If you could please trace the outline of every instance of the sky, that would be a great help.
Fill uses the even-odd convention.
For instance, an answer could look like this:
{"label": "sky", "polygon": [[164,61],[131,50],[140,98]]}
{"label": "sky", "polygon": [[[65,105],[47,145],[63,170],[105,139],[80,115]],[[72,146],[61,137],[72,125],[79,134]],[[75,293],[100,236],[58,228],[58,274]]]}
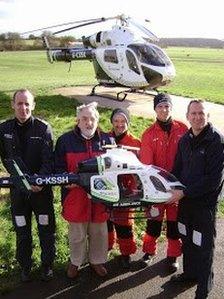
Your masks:
{"label": "sky", "polygon": [[[223,11],[224,0],[136,0],[64,0],[60,1],[54,0],[0,0],[0,33],[5,32],[21,32],[63,23],[73,21],[102,17],[110,17],[122,14],[129,16],[144,25],[159,37],[189,37],[216,38],[224,40],[224,20]],[[65,34],[77,36],[85,35],[87,36],[97,31],[109,29],[112,24],[108,22],[108,24],[98,25],[96,27],[90,26],[78,31],[71,31]],[[149,19],[151,23],[143,23],[145,19]]]}

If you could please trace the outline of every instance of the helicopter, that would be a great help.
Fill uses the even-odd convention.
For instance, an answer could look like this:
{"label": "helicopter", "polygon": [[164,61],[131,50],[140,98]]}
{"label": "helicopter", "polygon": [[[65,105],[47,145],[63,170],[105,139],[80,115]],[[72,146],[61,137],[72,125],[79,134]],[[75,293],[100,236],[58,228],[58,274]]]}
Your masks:
{"label": "helicopter", "polygon": [[[9,188],[14,187],[23,192],[27,193],[31,192],[31,185],[41,186],[46,185],[56,186],[57,185],[66,185],[74,183],[84,188],[90,194],[93,201],[101,202],[112,208],[138,207],[152,205],[166,202],[170,199],[171,195],[170,191],[175,189],[184,190],[185,186],[180,183],[177,178],[162,168],[151,165],[146,165],[140,162],[136,156],[132,151],[140,150],[139,148],[127,146],[109,145],[103,147],[107,151],[96,157],[78,163],[77,173],[57,173],[45,175],[30,175],[26,174],[26,167],[20,158],[4,160],[11,177],[0,177],[0,188]],[[122,183],[123,177],[130,174],[137,182],[136,189],[128,190]]]}
{"label": "helicopter", "polygon": [[[96,95],[95,90],[97,86],[112,87],[125,87],[130,88],[124,92],[117,93],[116,100],[123,101],[126,97],[128,91],[133,92],[151,90],[156,90],[158,87],[166,85],[174,79],[175,75],[175,69],[173,63],[167,55],[156,43],[159,39],[152,32],[142,25],[135,22],[131,17],[127,17],[122,14],[114,17],[91,19],[61,24],[26,32],[24,34],[35,32],[40,30],[74,24],[74,26],[59,30],[53,33],[54,36],[63,32],[82,27],[104,22],[110,20],[116,20],[116,24],[112,26],[112,30],[100,31],[88,37],[82,36],[83,47],[51,47],[47,36],[42,36],[44,45],[47,52],[47,58],[50,63],[62,61],[68,62],[84,60],[88,60],[93,63],[95,74],[98,84],[93,87],[90,95]],[[131,26],[137,28],[143,34],[147,36],[147,40],[141,36],[137,37],[133,30],[131,30]]]}

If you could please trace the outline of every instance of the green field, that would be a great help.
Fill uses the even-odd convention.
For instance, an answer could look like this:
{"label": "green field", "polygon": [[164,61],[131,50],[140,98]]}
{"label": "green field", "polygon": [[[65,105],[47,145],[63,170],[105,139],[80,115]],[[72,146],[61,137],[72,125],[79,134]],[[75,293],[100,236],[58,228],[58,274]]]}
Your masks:
{"label": "green field", "polygon": [[[92,84],[96,83],[93,68],[91,62],[73,62],[69,73],[69,64],[63,63],[59,63],[49,64],[47,61],[45,51],[31,51],[29,52],[0,52],[0,90],[8,94],[14,90],[25,86],[34,90],[39,94],[48,92],[56,87],[82,85],[83,84]],[[173,94],[206,99],[210,101],[224,103],[223,94],[224,70],[224,49],[181,48],[169,48],[165,49],[173,61],[176,68],[177,76],[173,83],[164,89]]]}
{"label": "green field", "polygon": [[[43,51],[35,51],[33,52],[0,52],[0,122],[12,115],[10,107],[10,98],[13,92],[19,88],[28,88],[35,92],[36,96],[37,106],[35,114],[49,121],[53,127],[55,139],[61,134],[73,127],[76,101],[59,95],[53,95],[52,90],[57,87],[90,84],[96,83],[91,63],[87,62],[74,63],[69,73],[69,64],[61,63],[49,64]],[[177,72],[177,76],[174,82],[166,90],[171,93],[179,95],[199,97],[224,104],[224,90],[223,86],[224,80],[224,50],[219,50],[176,48],[169,48],[167,51],[175,64]],[[15,261],[14,255],[15,249],[15,236],[12,227],[10,216],[10,207],[8,194],[5,190],[0,190],[0,219],[1,223],[0,238],[0,293],[6,292],[11,288],[19,284],[18,266]],[[65,265],[68,259],[67,228],[66,224],[60,216],[61,208],[60,202],[59,189],[55,187],[55,207],[57,218],[57,254],[55,266],[57,272],[63,275]],[[144,129],[150,124],[152,120],[139,117],[132,117],[131,131],[137,136],[140,137]],[[111,112],[110,109],[100,109],[101,118],[100,125],[104,130],[109,130],[110,126],[109,117]],[[34,273],[38,278],[39,250],[38,239],[36,234],[34,234]],[[139,246],[141,243],[141,236],[145,222],[137,220],[136,233]],[[224,205],[220,206],[220,213],[224,214]],[[0,173],[4,171],[0,164]],[[116,254],[115,250],[112,254]]]}
{"label": "green field", "polygon": [[223,93],[224,89],[223,87],[224,77],[224,49],[206,49],[169,48],[168,52],[174,63],[177,72],[177,76],[174,82],[168,90],[171,93],[178,95],[182,95],[190,97],[195,97],[218,103],[224,103]]}

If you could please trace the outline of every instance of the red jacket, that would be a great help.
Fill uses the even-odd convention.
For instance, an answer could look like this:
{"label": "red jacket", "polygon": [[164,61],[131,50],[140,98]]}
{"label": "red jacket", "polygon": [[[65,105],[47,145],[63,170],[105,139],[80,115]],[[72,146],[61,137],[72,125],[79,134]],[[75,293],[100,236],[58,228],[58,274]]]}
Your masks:
{"label": "red jacket", "polygon": [[[113,215],[112,213],[113,218],[115,218],[114,222],[120,225],[129,225],[133,224],[133,219],[128,219],[133,216],[132,209],[126,209],[122,208],[120,209],[118,208],[113,210]],[[140,148],[141,144],[140,140],[133,136],[131,133],[127,132],[119,141],[118,143],[116,140],[116,144],[129,146],[136,147]],[[123,184],[124,184],[126,188],[130,190],[136,187],[136,183],[135,180],[132,175],[127,175],[122,177]],[[115,138],[115,136],[113,132],[109,134]],[[135,150],[134,152],[136,155],[138,154]]]}
{"label": "red jacket", "polygon": [[[111,143],[109,135],[103,132],[97,131],[92,139],[88,140],[84,139],[81,135],[78,127],[74,128],[76,129],[62,135],[57,141],[55,151],[55,169],[57,173],[64,172],[76,172],[78,164],[81,161],[89,159],[99,155],[103,153],[101,145],[109,144]],[[93,222],[98,223],[106,221],[108,218],[108,214],[103,204],[94,202],[91,200],[85,190],[81,187],[78,186],[71,189],[62,188],[62,204],[63,208],[62,215],[64,219],[70,222],[76,222],[80,223],[85,222]]]}
{"label": "red jacket", "polygon": [[147,129],[145,131],[142,136],[140,154],[140,161],[145,164],[152,164],[163,168],[168,171],[172,170],[177,150],[179,140],[188,129],[186,125],[179,121],[173,120],[172,123],[170,134],[162,130],[158,123],[156,122]]}

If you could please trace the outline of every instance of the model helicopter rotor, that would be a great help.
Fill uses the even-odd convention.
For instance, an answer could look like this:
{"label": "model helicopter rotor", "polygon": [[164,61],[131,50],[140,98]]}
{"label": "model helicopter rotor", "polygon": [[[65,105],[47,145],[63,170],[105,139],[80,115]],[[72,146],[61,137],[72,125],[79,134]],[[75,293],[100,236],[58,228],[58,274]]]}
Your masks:
{"label": "model helicopter rotor", "polygon": [[[86,20],[70,22],[42,28],[32,31],[24,32],[24,34],[32,33],[37,31],[51,29],[64,26],[70,26],[51,33],[55,35],[68,31],[91,25],[108,21],[115,20],[116,24],[109,30],[99,31],[89,36],[82,36],[83,47],[67,46],[69,47],[51,47],[48,36],[43,36],[43,40],[47,53],[47,58],[50,63],[62,61],[69,62],[83,60],[90,60],[93,64],[96,78],[98,83],[92,90],[91,95],[95,95],[95,89],[97,86],[112,87],[122,87],[129,88],[130,91],[149,90],[155,90],[161,86],[169,84],[175,76],[175,69],[173,64],[168,56],[159,46],[154,43],[158,41],[157,36],[144,26],[138,23],[133,19],[122,14],[117,16],[104,18],[86,19]],[[116,95],[118,100],[124,100],[127,94],[124,91]],[[132,28],[141,32],[141,36],[137,35]]]}

